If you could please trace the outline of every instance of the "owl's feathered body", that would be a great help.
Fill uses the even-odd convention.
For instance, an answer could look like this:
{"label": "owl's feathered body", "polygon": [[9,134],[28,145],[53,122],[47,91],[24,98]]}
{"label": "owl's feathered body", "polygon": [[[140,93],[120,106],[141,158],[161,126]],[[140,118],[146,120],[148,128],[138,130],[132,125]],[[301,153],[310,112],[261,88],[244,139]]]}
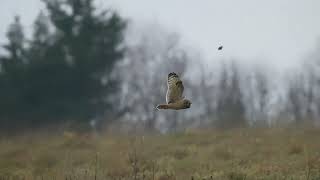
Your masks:
{"label": "owl's feathered body", "polygon": [[186,99],[184,99],[183,95],[184,87],[182,82],[179,77],[176,73],[173,72],[168,74],[167,85],[168,87],[166,95],[166,100],[167,104],[162,104],[157,106],[157,109],[175,109],[173,110],[185,109],[190,108],[191,104],[191,101]]}

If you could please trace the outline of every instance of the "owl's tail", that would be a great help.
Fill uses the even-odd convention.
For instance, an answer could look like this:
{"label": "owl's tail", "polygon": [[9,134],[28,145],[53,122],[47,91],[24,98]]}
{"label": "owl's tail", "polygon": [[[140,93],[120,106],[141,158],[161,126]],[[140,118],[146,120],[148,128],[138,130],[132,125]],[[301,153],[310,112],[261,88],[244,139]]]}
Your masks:
{"label": "owl's tail", "polygon": [[161,104],[156,107],[158,109],[168,109],[170,107],[166,104]]}

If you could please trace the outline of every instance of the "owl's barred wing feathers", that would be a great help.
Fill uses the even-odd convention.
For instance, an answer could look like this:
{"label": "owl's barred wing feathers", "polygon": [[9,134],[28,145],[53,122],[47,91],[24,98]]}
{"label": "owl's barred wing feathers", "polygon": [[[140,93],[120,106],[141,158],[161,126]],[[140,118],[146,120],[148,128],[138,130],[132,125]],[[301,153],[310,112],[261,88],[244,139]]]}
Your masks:
{"label": "owl's barred wing feathers", "polygon": [[182,93],[183,95],[184,88],[183,84],[179,77],[176,73],[173,72],[168,74],[168,78],[167,83],[168,87],[166,96],[166,100],[167,104],[176,102],[182,99],[183,99]]}

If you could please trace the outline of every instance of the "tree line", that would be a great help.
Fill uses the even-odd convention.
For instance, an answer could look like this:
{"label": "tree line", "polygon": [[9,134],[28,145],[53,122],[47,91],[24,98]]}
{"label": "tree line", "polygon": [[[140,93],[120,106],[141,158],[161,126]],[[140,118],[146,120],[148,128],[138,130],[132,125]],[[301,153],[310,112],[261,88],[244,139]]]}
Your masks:
{"label": "tree line", "polygon": [[[289,124],[301,125],[306,123],[314,125],[319,123],[318,119],[320,110],[320,75],[318,71],[320,59],[320,46],[302,63],[298,71],[286,73],[282,76],[262,66],[245,65],[234,59],[219,61],[209,61],[203,58],[197,49],[184,45],[177,33],[171,32],[157,24],[137,25],[121,17],[116,11],[96,8],[93,0],[42,0],[47,8],[40,12],[34,22],[32,38],[27,38],[19,16],[15,17],[6,34],[8,42],[2,46],[5,51],[0,56],[0,129],[14,129],[63,124],[72,122],[79,125],[100,127],[114,123],[125,129],[139,128],[150,131],[176,131],[191,127],[215,127],[224,128],[252,126],[256,127]],[[183,111],[157,111],[155,105],[165,101],[166,77],[169,72],[176,72],[183,78],[186,96],[191,98],[193,108]]]}

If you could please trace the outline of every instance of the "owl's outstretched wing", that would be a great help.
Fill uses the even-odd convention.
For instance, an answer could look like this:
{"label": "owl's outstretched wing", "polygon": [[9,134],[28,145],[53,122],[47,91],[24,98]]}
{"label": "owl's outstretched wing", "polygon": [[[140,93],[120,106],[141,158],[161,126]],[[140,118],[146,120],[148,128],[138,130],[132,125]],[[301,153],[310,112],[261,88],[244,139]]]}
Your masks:
{"label": "owl's outstretched wing", "polygon": [[166,96],[166,100],[167,104],[176,102],[182,99],[183,99],[182,93],[183,95],[184,88],[183,84],[179,77],[176,73],[173,72],[168,74],[168,78],[167,83],[168,87]]}

